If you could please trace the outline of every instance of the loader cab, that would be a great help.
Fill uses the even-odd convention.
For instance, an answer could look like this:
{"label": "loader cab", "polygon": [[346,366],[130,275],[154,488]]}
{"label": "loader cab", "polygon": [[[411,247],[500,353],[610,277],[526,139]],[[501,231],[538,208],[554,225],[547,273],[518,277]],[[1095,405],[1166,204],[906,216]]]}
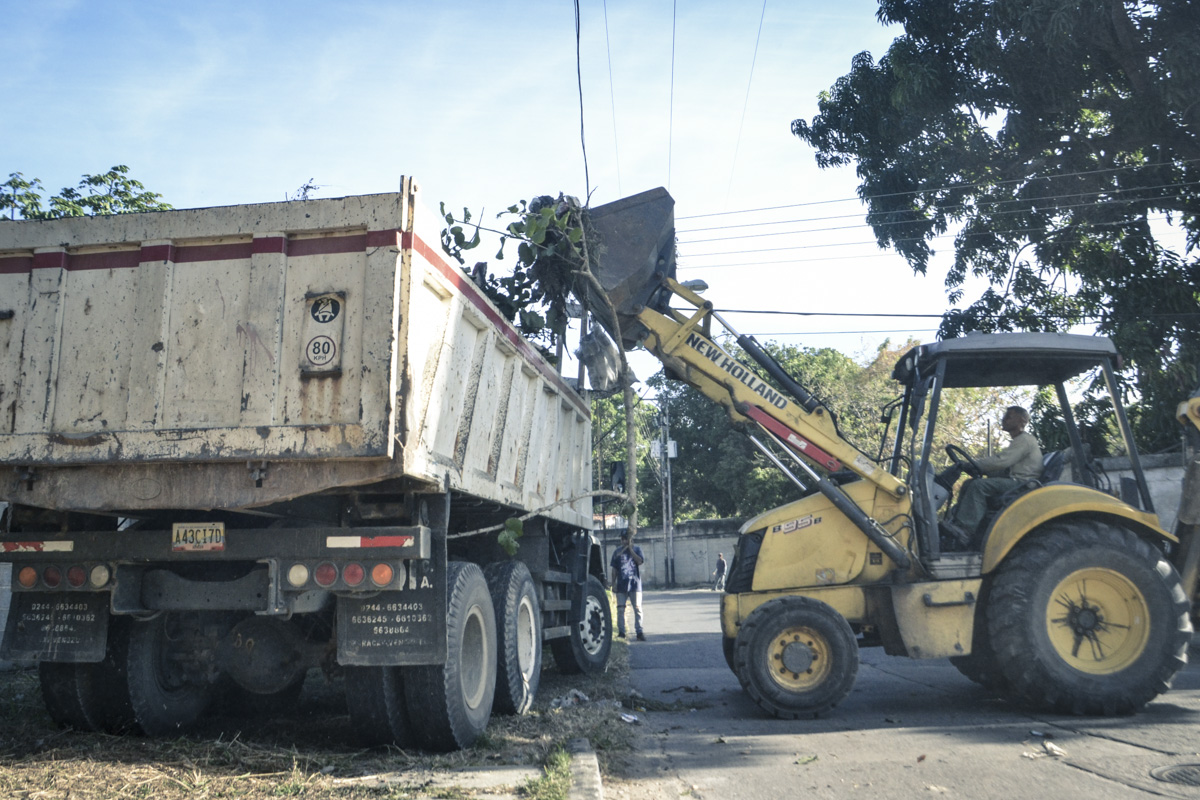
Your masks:
{"label": "loader cab", "polygon": [[[1072,411],[1066,383],[1094,370],[1102,376],[1115,410],[1115,421],[1131,459],[1136,489],[1125,501],[1144,511],[1153,511],[1149,492],[1122,404],[1116,391],[1115,372],[1120,360],[1115,348],[1108,338],[1052,333],[978,334],[919,346],[906,353],[894,367],[893,376],[903,387],[899,426],[889,468],[908,483],[911,492],[914,522],[923,563],[934,563],[960,552],[981,550],[992,525],[1003,510],[1022,495],[1063,480],[1105,490],[1098,480]],[[956,497],[953,470],[948,470],[947,444],[965,445],[952,439],[956,433],[948,430],[956,391],[989,388],[1034,390],[1052,386],[1065,434],[1066,448],[1043,445],[1043,474],[1038,478],[996,500],[976,532],[966,541],[952,540],[938,522],[948,514]]]}

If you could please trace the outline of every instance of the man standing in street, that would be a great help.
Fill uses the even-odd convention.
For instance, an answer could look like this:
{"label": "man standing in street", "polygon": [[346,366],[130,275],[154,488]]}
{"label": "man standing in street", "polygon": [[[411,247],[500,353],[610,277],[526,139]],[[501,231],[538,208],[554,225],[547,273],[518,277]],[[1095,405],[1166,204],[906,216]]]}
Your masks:
{"label": "man standing in street", "polygon": [[621,537],[621,546],[614,552],[610,562],[617,605],[618,638],[626,638],[625,609],[627,599],[632,602],[634,612],[636,639],[644,642],[642,603],[642,584],[640,574],[640,565],[645,561],[640,547],[632,545],[630,535],[627,530]]}
{"label": "man standing in street", "polygon": [[715,572],[714,573],[716,580],[713,591],[723,591],[725,583],[727,565],[722,553],[719,553]]}

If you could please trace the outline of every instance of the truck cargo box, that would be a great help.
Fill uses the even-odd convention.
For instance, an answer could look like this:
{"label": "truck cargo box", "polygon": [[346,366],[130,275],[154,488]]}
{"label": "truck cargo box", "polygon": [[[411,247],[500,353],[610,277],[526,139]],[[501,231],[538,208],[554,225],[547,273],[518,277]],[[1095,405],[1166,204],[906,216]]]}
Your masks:
{"label": "truck cargo box", "polygon": [[[398,194],[42,221],[0,222],[0,500],[49,509],[132,512],[143,509],[248,509],[333,489],[397,479],[438,486],[518,509],[534,509],[587,492],[591,482],[589,410],[585,401],[505,320],[469,278],[446,260],[439,247],[440,218],[421,208],[415,183],[407,178]],[[555,507],[546,515],[573,526],[591,527],[590,498]]]}

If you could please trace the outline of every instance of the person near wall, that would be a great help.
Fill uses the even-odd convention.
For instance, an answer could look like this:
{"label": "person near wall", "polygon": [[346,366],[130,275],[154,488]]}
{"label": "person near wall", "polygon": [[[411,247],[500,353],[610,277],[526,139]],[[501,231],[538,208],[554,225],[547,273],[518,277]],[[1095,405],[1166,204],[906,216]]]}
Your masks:
{"label": "person near wall", "polygon": [[723,591],[725,583],[727,568],[727,564],[722,553],[719,553],[716,568],[713,574],[716,580],[713,591]]}
{"label": "person near wall", "polygon": [[630,536],[628,531],[621,536],[621,546],[614,552],[610,561],[617,604],[617,638],[626,638],[626,618],[625,609],[627,600],[633,604],[636,639],[644,642],[642,600],[642,582],[640,574],[640,566],[644,561],[644,556],[640,547],[632,544]]}
{"label": "person near wall", "polygon": [[976,463],[986,476],[968,480],[963,487],[951,523],[961,531],[950,530],[971,539],[976,535],[978,526],[987,512],[987,502],[990,497],[999,496],[1041,476],[1043,464],[1041,450],[1036,438],[1025,430],[1030,420],[1029,412],[1019,406],[1010,406],[1001,420],[1001,428],[1012,437],[1009,446],[996,455],[976,458]]}

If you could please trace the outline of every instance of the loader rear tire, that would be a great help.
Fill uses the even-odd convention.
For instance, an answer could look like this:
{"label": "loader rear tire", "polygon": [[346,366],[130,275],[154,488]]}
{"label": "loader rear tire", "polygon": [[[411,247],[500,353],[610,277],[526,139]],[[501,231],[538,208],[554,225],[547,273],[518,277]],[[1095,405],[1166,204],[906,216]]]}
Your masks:
{"label": "loader rear tire", "polygon": [[989,633],[1013,700],[1039,708],[1077,715],[1120,715],[1134,713],[1169,687],[1176,673],[1184,666],[1191,633],[1188,604],[1178,575],[1158,550],[1128,530],[1093,521],[1053,523],[1022,541],[998,569],[987,613]]}
{"label": "loader rear tire", "polygon": [[754,610],[742,624],[735,641],[734,670],[743,688],[761,709],[773,716],[786,719],[814,718],[834,707],[851,691],[857,675],[859,660],[857,640],[847,621],[829,605],[808,597],[789,597],[771,601]]}
{"label": "loader rear tire", "polygon": [[482,570],[476,564],[465,562],[450,562],[447,572],[447,659],[445,664],[403,668],[403,685],[411,719],[421,721],[414,729],[416,744],[424,749],[450,751],[470,747],[487,727],[493,704],[496,680],[497,644],[494,609]]}
{"label": "loader rear tire", "polygon": [[996,657],[988,627],[987,616],[992,582],[989,578],[985,578],[980,590],[975,610],[971,653],[967,655],[951,657],[950,661],[960,673],[973,682],[993,692],[1006,693],[1008,685]]}
{"label": "loader rear tire", "polygon": [[484,570],[496,616],[497,646],[498,657],[494,711],[503,714],[523,714],[531,708],[537,692],[542,664],[542,631],[540,606],[532,577],[526,565],[519,561],[507,561],[489,564]]}

